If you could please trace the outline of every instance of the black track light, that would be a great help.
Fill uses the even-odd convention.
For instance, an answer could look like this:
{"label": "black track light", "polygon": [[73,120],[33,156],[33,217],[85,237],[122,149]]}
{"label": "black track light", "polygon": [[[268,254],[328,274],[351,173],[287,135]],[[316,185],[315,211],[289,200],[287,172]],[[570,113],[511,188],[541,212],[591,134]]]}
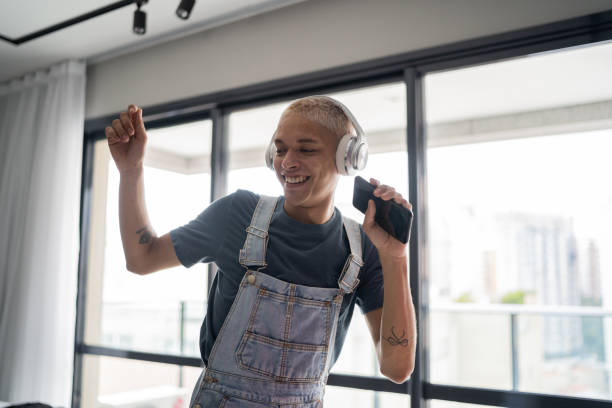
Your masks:
{"label": "black track light", "polygon": [[133,29],[134,33],[141,35],[145,34],[146,30],[146,13],[140,10],[141,5],[142,7],[143,1],[141,0],[137,0],[137,9],[134,13],[133,24]]}
{"label": "black track light", "polygon": [[177,9],[176,10],[176,15],[182,19],[188,19],[193,8],[195,1],[196,0],[181,0],[179,5]]}

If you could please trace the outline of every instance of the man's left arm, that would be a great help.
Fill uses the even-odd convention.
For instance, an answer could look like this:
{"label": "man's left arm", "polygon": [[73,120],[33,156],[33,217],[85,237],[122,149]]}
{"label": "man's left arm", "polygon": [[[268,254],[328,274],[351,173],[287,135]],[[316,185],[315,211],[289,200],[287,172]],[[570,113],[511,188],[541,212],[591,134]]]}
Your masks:
{"label": "man's left arm", "polygon": [[[374,343],[380,367],[381,373],[396,383],[401,383],[407,380],[414,370],[417,337],[415,312],[411,294],[406,251],[407,245],[402,243],[391,236],[374,222],[375,207],[374,203],[370,201],[363,223],[364,231],[377,248],[383,272],[384,288],[384,296],[383,307],[369,312],[365,315]],[[399,204],[411,209],[411,205],[398,193],[391,187],[379,184],[377,180],[371,179],[372,183],[378,186],[373,194],[385,200],[393,200]]]}

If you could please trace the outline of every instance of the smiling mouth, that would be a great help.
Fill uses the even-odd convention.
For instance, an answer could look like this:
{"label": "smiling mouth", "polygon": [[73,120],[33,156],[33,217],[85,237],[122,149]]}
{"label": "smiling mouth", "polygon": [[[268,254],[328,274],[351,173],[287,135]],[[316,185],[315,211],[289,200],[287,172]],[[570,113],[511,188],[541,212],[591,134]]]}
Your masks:
{"label": "smiling mouth", "polygon": [[309,180],[311,176],[301,176],[295,177],[283,176],[284,181],[288,184],[293,185],[297,185],[302,184]]}

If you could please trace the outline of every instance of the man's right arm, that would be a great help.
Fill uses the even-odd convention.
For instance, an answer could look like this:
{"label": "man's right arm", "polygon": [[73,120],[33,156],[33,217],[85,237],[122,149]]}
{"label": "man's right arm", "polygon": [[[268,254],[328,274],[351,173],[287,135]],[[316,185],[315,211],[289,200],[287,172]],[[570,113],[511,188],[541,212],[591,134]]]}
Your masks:
{"label": "man's right arm", "polygon": [[126,261],[126,268],[130,271],[142,275],[177,266],[181,264],[175,252],[169,233],[158,238],[150,223],[145,204],[143,167],[139,167],[120,172],[119,203],[119,216],[121,235]]}
{"label": "man's right arm", "polygon": [[113,121],[105,130],[110,152],[120,174],[119,201],[119,212],[121,236],[126,262],[126,267],[129,271],[140,274],[145,274],[180,265],[168,233],[158,239],[149,221],[144,198],[144,188],[143,165],[147,136],[142,114],[142,109],[132,104]]}

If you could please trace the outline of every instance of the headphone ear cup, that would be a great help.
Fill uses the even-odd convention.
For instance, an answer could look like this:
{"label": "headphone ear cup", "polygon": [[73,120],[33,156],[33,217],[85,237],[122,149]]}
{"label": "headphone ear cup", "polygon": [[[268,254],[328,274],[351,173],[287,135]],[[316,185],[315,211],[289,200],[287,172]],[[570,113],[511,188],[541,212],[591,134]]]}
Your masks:
{"label": "headphone ear cup", "polygon": [[336,154],[336,167],[340,175],[353,175],[357,173],[357,171],[364,169],[367,163],[368,157],[368,148],[367,144],[359,140],[357,136],[349,134],[345,134],[339,142]]}
{"label": "headphone ear cup", "polygon": [[352,146],[355,142],[355,137],[350,134],[345,134],[341,139],[338,144],[336,152],[336,167],[339,174],[344,175],[350,175],[354,173],[350,160],[349,154]]}
{"label": "headphone ear cup", "polygon": [[368,147],[367,143],[361,142],[356,144],[355,151],[351,152],[351,156],[353,161],[354,167],[357,170],[362,170],[366,167],[368,159]]}
{"label": "headphone ear cup", "polygon": [[274,149],[273,142],[273,138],[272,138],[265,151],[265,161],[266,165],[270,170],[274,170],[274,165],[273,163],[274,157],[273,147]]}

